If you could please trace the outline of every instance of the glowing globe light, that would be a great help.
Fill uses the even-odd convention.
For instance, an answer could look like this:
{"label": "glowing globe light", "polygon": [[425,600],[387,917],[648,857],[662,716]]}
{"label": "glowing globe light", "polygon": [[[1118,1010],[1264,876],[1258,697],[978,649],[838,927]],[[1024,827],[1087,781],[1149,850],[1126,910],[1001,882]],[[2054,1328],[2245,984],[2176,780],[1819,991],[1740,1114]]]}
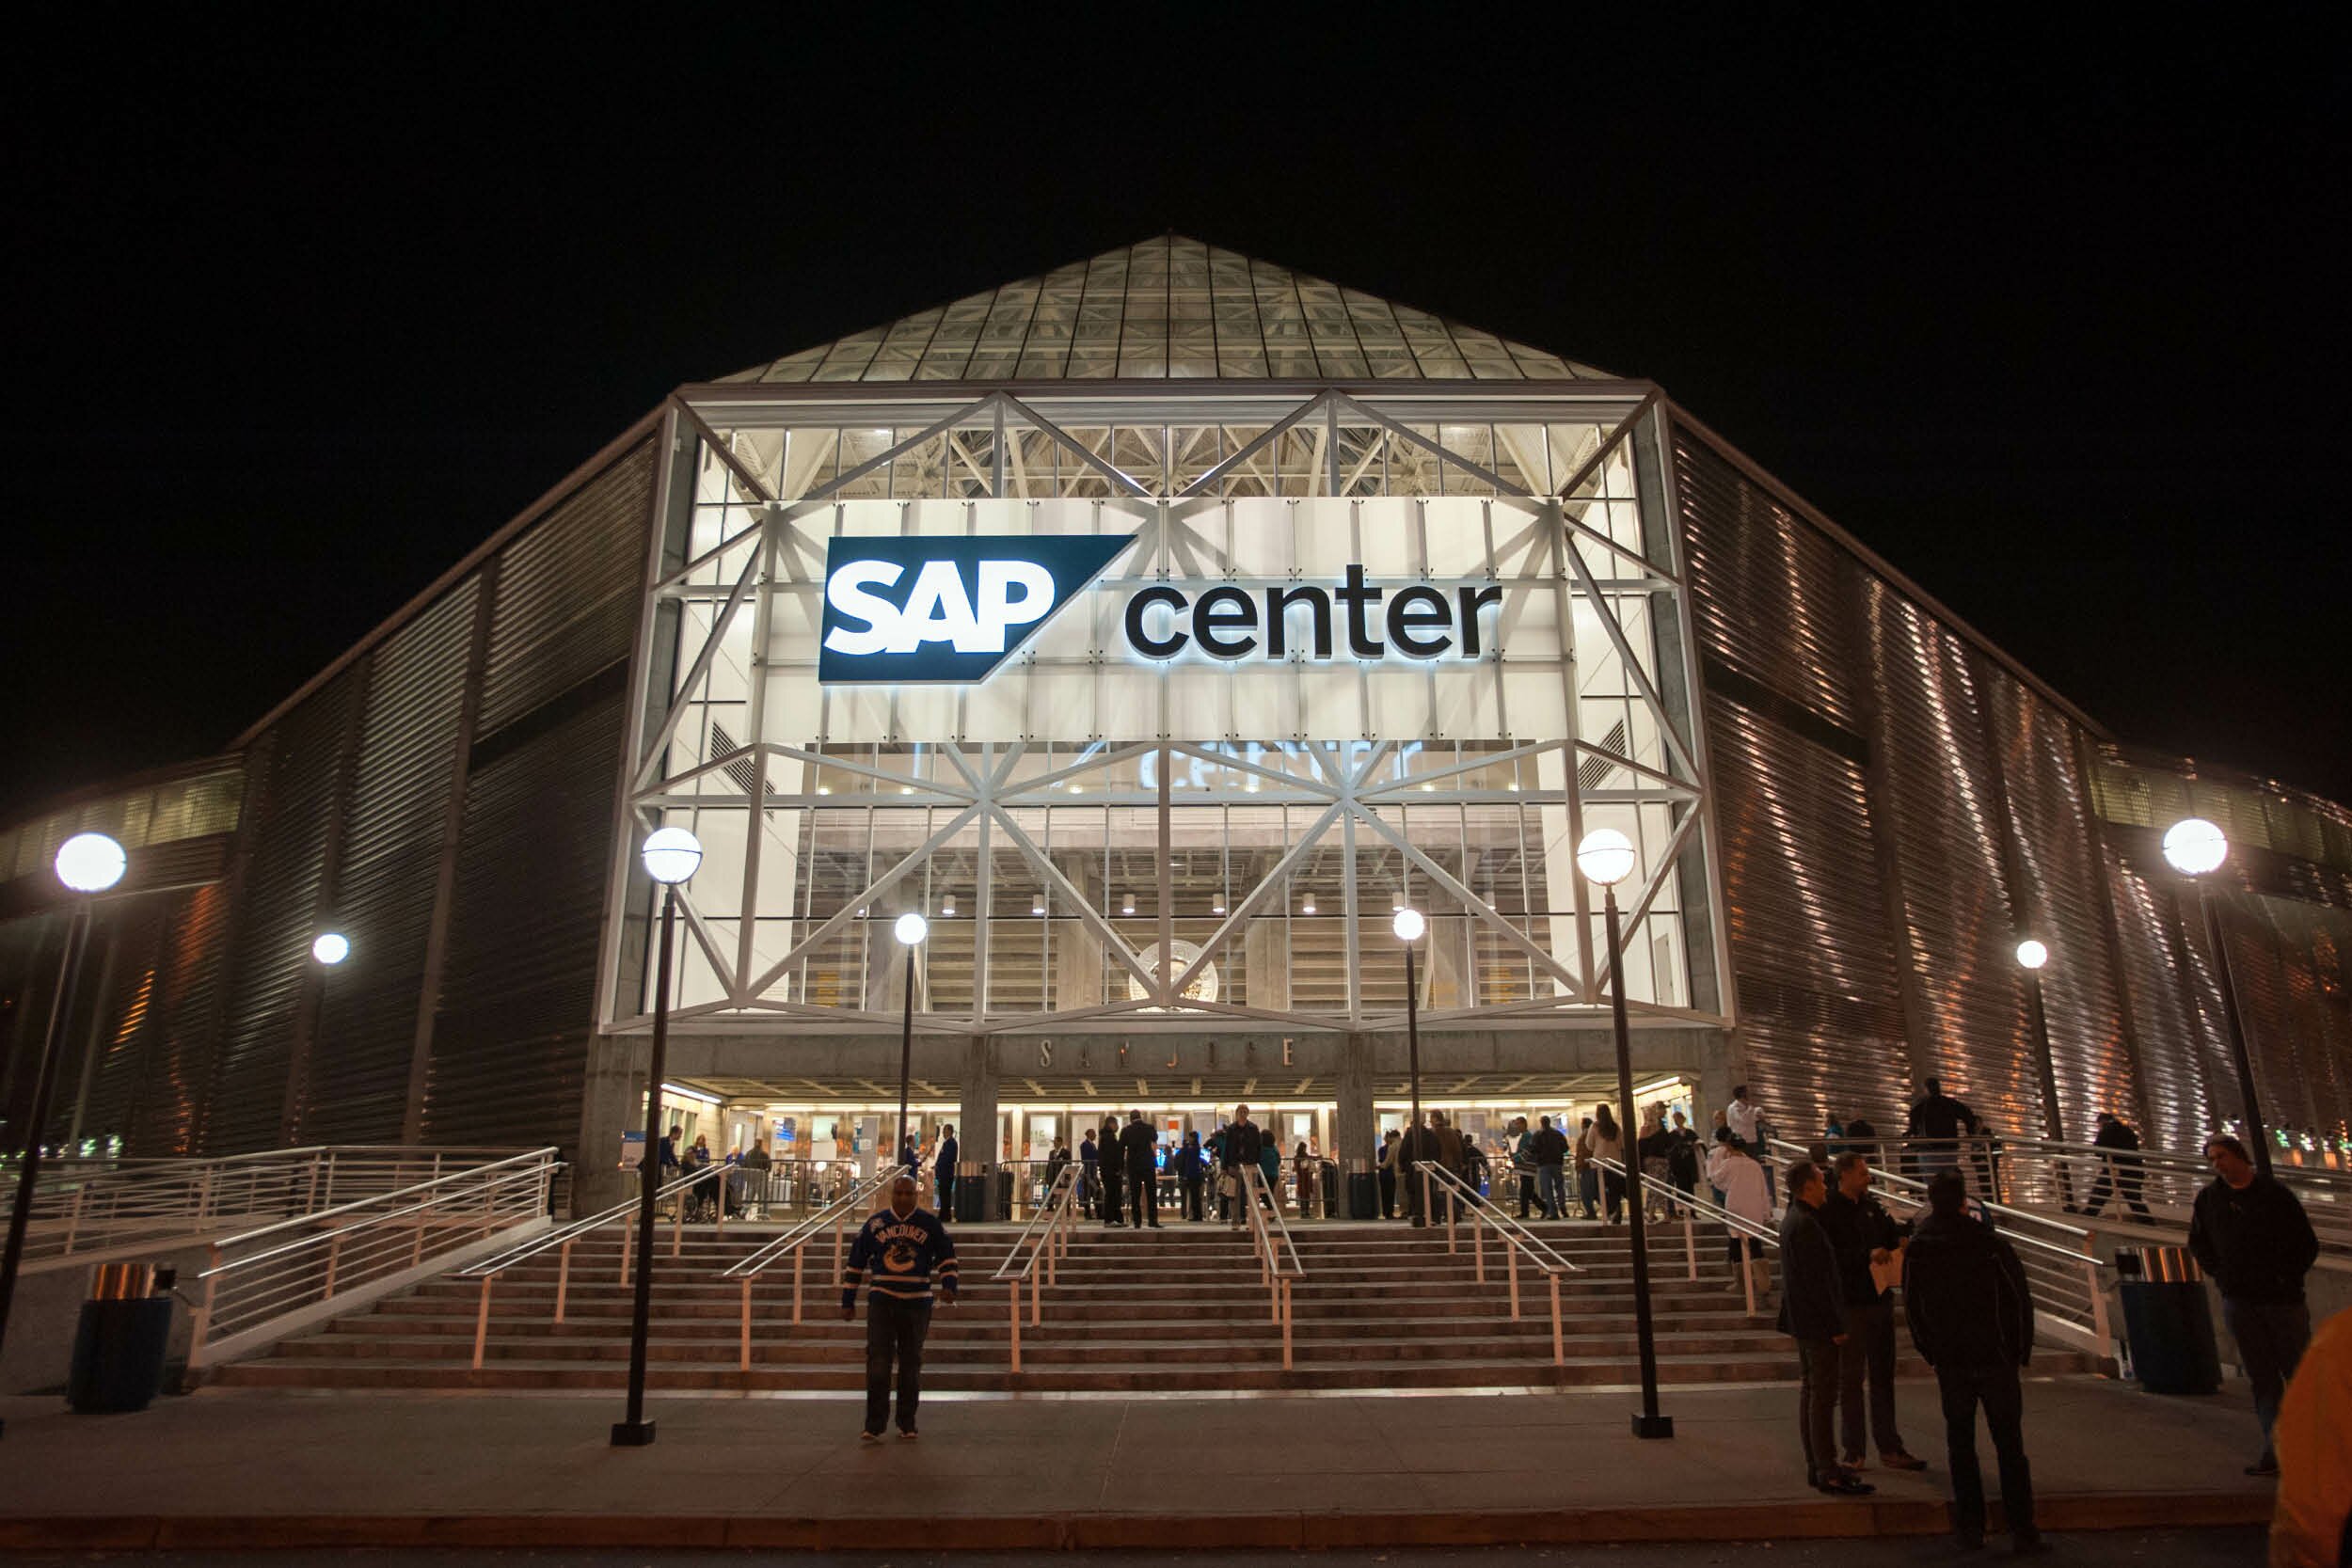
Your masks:
{"label": "glowing globe light", "polygon": [[343,934],[334,931],[320,933],[312,944],[311,953],[315,960],[323,965],[333,966],[342,963],[349,955],[351,944]]}
{"label": "glowing globe light", "polygon": [[1422,938],[1425,930],[1425,920],[1420,911],[1409,907],[1397,910],[1392,916],[1392,927],[1397,938],[1402,942],[1409,943]]}
{"label": "glowing globe light", "polygon": [[2169,863],[2185,875],[2197,876],[2208,873],[2218,867],[2226,858],[2229,847],[2227,837],[2217,825],[2202,818],[2192,817],[2179,821],[2167,831],[2162,843],[2162,851]]}
{"label": "glowing globe light", "polygon": [[924,941],[928,933],[928,922],[922,914],[912,911],[899,915],[894,925],[894,934],[901,944],[913,946]]}
{"label": "glowing globe light", "polygon": [[683,828],[672,826],[656,830],[645,839],[640,857],[649,877],[657,882],[672,885],[683,883],[694,874],[703,857],[702,847],[694,834]]}
{"label": "glowing globe light", "polygon": [[1576,851],[1577,863],[1585,876],[1596,884],[1608,887],[1622,881],[1633,869],[1636,858],[1632,844],[1624,833],[1613,829],[1599,828],[1586,834]]}
{"label": "glowing globe light", "polygon": [[2048,962],[2049,952],[2045,944],[2035,939],[2026,939],[2019,943],[2016,950],[2016,958],[2019,964],[2026,970],[2039,971]]}
{"label": "glowing globe light", "polygon": [[112,888],[123,876],[127,866],[126,851],[119,842],[104,833],[86,832],[73,835],[61,844],[54,863],[56,876],[66,888],[78,893],[94,894]]}

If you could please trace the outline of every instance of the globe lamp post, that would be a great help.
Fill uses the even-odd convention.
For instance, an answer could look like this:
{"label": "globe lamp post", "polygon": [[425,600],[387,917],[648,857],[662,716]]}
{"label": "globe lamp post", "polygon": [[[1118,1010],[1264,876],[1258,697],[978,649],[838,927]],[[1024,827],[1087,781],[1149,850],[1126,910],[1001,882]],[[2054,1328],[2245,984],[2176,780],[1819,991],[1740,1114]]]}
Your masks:
{"label": "globe lamp post", "polygon": [[2214,967],[2222,1007],[2225,1031],[2239,1082],[2247,1143],[2258,1171],[2266,1176],[2272,1172],[2270,1140],[2263,1118],[2220,914],[2207,879],[2226,862],[2230,846],[2222,830],[2211,821],[2192,816],[2174,823],[2164,835],[2162,848],[2166,861],[2193,885]]}
{"label": "globe lamp post", "polygon": [[1630,1422],[1636,1438],[1667,1438],[1673,1436],[1673,1418],[1660,1413],[1656,1350],[1650,1299],[1641,1164],[1636,1144],[1638,1127],[1632,1084],[1619,914],[1613,888],[1632,872],[1637,860],[1633,846],[1623,832],[1603,827],[1588,832],[1577,847],[1576,858],[1581,872],[1602,890],[1617,1074],[1626,1202],[1628,1208],[1643,1404]]}
{"label": "globe lamp post", "polygon": [[672,990],[672,969],[677,888],[692,876],[704,856],[701,846],[691,832],[675,826],[660,828],[647,836],[641,849],[641,862],[647,876],[663,889],[656,970],[655,999],[647,1086],[645,1132],[642,1148],[629,1370],[626,1418],[612,1428],[612,1446],[643,1447],[655,1441],[656,1424],[644,1416],[658,1190],[660,1182],[661,1088],[666,1073],[666,1034]]}
{"label": "globe lamp post", "polygon": [[928,936],[928,922],[920,912],[907,911],[898,916],[893,928],[895,938],[906,951],[906,970],[902,1016],[902,1043],[897,1132],[892,1158],[894,1168],[902,1161],[908,1137],[908,1106],[911,1066],[912,1016],[916,950]]}
{"label": "globe lamp post", "polygon": [[[1406,906],[1394,911],[1391,928],[1404,948],[1406,969],[1410,1111],[1406,1142],[1418,1159],[1422,1117],[1417,1021],[1418,986],[1414,958],[1415,945],[1425,933],[1425,919],[1419,911]],[[1413,1202],[1414,1192],[1426,1193],[1425,1180],[1416,1187],[1410,1171],[1406,1175],[1410,1226],[1427,1226],[1426,1201]]]}
{"label": "globe lamp post", "polygon": [[88,934],[93,898],[118,884],[127,870],[127,856],[120,843],[103,833],[86,832],[68,837],[55,857],[54,871],[60,884],[73,895],[56,987],[40,1056],[4,1252],[0,1252],[0,1347],[4,1347],[11,1305],[24,1250],[36,1184],[42,1160],[42,1142],[55,1091],[59,1055]]}

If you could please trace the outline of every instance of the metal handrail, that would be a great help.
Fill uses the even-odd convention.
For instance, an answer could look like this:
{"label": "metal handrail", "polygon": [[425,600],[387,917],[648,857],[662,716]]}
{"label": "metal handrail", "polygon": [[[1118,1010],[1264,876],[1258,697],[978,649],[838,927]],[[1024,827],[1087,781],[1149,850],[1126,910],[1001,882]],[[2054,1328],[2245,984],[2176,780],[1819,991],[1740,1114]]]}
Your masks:
{"label": "metal handrail", "polygon": [[[1971,1195],[1985,1211],[2010,1219],[2019,1226],[2034,1225],[2079,1238],[2087,1245],[2094,1237],[2094,1231],[2033,1211],[2016,1208]],[[1872,1179],[1897,1184],[1906,1189],[1916,1190],[1924,1198],[1927,1183],[1906,1174],[1881,1167],[1874,1163],[1871,1168]],[[2011,1240],[2056,1252],[2078,1261],[2085,1255],[2077,1250],[2056,1246],[2012,1229],[2003,1231]],[[1806,1154],[1806,1148],[1783,1138],[1772,1140],[1773,1148],[1794,1154]],[[1823,1176],[1834,1183],[1834,1171],[1824,1169]],[[1915,1206],[1924,1207],[1923,1200],[1915,1200]]]}
{"label": "metal handrail", "polygon": [[1509,1214],[1484,1200],[1466,1180],[1432,1160],[1421,1160],[1413,1169],[1422,1181],[1422,1212],[1425,1217],[1431,1211],[1429,1184],[1434,1181],[1453,1197],[1447,1206],[1447,1250],[1456,1252],[1455,1217],[1466,1211],[1470,1216],[1477,1283],[1486,1283],[1483,1225],[1491,1225],[1508,1244],[1504,1251],[1512,1321],[1521,1320],[1518,1260],[1523,1253],[1547,1275],[1551,1319],[1554,1366],[1565,1365],[1565,1338],[1560,1290],[1561,1275],[1583,1272]]}
{"label": "metal handrail", "polygon": [[[1682,1209],[1681,1220],[1686,1251],[1686,1278],[1692,1281],[1698,1279],[1694,1218],[1703,1214],[1723,1224],[1737,1237],[1742,1236],[1776,1248],[1780,1245],[1778,1232],[1766,1224],[1734,1212],[1692,1192],[1671,1187],[1672,1202]],[[1749,1249],[1742,1246],[1737,1262],[1746,1312],[1753,1317],[1757,1307],[1754,1275],[1748,1266]],[[1622,1161],[1595,1155],[1591,1161],[1596,1168],[1626,1176]]]}
{"label": "metal handrail", "polygon": [[442,1175],[405,1187],[378,1194],[311,1213],[297,1216],[222,1239],[216,1245],[223,1247],[244,1243],[279,1230],[307,1226],[376,1203],[429,1190],[436,1186],[476,1179],[485,1172],[525,1161],[538,1162],[533,1170],[548,1164],[560,1166],[556,1148],[548,1146],[489,1164]]}
{"label": "metal handrail", "polygon": [[782,1235],[720,1274],[723,1278],[754,1278],[786,1251],[797,1248],[840,1217],[847,1209],[868,1199],[894,1181],[901,1171],[896,1166],[868,1176]]}
{"label": "metal handrail", "polygon": [[[1068,1163],[1056,1179],[1037,1214],[1025,1227],[993,1277],[1009,1285],[1009,1370],[1016,1374],[1022,1370],[1022,1299],[1025,1284],[1029,1301],[1030,1326],[1037,1326],[1041,1321],[1042,1288],[1057,1283],[1059,1263],[1067,1259],[1069,1233],[1074,1222],[1080,1165],[1074,1161]],[[1027,1261],[1015,1268],[1025,1246],[1031,1248]],[[1045,1274],[1041,1282],[1033,1276],[1042,1259]]]}
{"label": "metal handrail", "polygon": [[428,1269],[428,1243],[434,1256],[490,1239],[503,1227],[544,1220],[548,1188],[562,1165],[548,1148],[528,1156],[514,1156],[291,1223],[309,1224],[367,1206],[376,1212],[231,1259],[226,1250],[282,1231],[287,1225],[274,1225],[211,1243],[212,1264],[198,1275],[204,1288],[195,1317],[189,1364],[199,1367],[222,1354],[212,1335],[226,1323],[235,1325],[226,1342],[240,1349],[325,1310],[339,1296],[349,1297],[357,1286],[388,1289]]}
{"label": "metal handrail", "polygon": [[[642,1207],[642,1195],[632,1195],[629,1198],[594,1215],[576,1220],[457,1272],[456,1278],[489,1277],[554,1247],[565,1245],[581,1236],[635,1214]],[[679,1195],[707,1179],[707,1174],[699,1171],[677,1179],[657,1190],[657,1200]]]}
{"label": "metal handrail", "polygon": [[[1270,1291],[1270,1319],[1280,1327],[1282,1342],[1282,1368],[1288,1371],[1294,1365],[1292,1287],[1305,1273],[1279,1206],[1268,1191],[1262,1170],[1254,1162],[1237,1166],[1242,1179],[1237,1200],[1244,1204],[1262,1272],[1262,1281]],[[1270,1227],[1259,1205],[1263,1198],[1275,1222]],[[1284,1268],[1280,1253],[1286,1248],[1290,1255],[1289,1267]],[[1279,1227],[1280,1240],[1279,1245],[1274,1238]]]}

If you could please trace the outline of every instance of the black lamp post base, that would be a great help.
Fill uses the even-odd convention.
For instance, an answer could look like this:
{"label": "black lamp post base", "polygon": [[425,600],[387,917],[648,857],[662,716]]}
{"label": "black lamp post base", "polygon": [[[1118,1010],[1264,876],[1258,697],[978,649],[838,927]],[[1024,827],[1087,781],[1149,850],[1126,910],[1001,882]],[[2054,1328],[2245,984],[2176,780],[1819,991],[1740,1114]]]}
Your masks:
{"label": "black lamp post base", "polygon": [[1631,1418],[1631,1431],[1638,1439],[1661,1439],[1674,1437],[1674,1418],[1664,1415],[1646,1415],[1636,1412]]}
{"label": "black lamp post base", "polygon": [[644,1447],[652,1445],[656,1437],[656,1422],[650,1418],[638,1421],[625,1421],[614,1423],[612,1428],[611,1445],[616,1447]]}

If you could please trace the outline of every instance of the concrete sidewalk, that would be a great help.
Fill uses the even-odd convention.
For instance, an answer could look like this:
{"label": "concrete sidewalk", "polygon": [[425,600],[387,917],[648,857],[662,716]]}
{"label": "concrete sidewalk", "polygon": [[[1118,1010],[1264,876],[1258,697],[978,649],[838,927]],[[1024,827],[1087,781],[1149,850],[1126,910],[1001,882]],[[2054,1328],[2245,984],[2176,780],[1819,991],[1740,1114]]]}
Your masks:
{"label": "concrete sidewalk", "polygon": [[[735,1398],[654,1401],[660,1440],[649,1449],[614,1450],[606,1438],[620,1403],[610,1398],[199,1393],[130,1417],[72,1417],[52,1399],[0,1400],[0,1547],[50,1549],[364,1544],[1014,1548],[1453,1544],[1932,1534],[1947,1528],[1948,1483],[1932,1384],[1899,1387],[1905,1436],[1932,1467],[1921,1477],[1869,1471],[1882,1489],[1868,1502],[1824,1498],[1803,1484],[1788,1386],[1670,1392],[1677,1439],[1642,1444],[1629,1434],[1629,1392],[1227,1399],[1040,1398],[927,1401],[920,1442],[860,1446],[858,1406],[837,1399]],[[2271,1489],[2239,1474],[2260,1442],[2245,1398],[2166,1399],[2090,1378],[2030,1383],[2026,1431],[2046,1529],[2256,1523],[2268,1517]]]}

